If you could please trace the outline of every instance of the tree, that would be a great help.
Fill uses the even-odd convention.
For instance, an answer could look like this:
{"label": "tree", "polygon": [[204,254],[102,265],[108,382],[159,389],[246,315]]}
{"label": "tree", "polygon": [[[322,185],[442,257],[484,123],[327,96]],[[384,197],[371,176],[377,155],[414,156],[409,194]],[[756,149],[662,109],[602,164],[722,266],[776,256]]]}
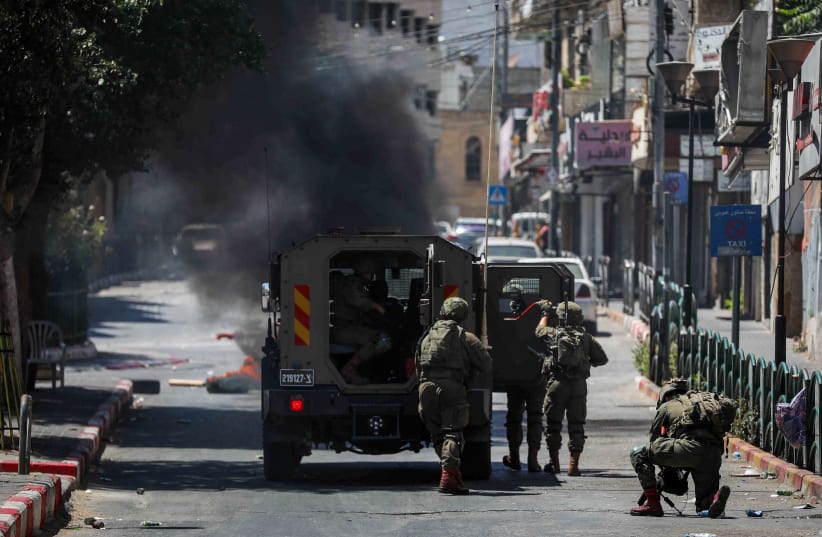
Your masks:
{"label": "tree", "polygon": [[777,5],[776,11],[777,15],[777,24],[782,31],[783,35],[798,35],[822,32],[822,1],[818,0],[780,0]]}
{"label": "tree", "polygon": [[55,3],[32,0],[5,0],[0,7],[0,69],[4,74],[4,84],[0,88],[0,298],[3,318],[11,321],[16,349],[20,349],[19,326],[29,318],[32,294],[46,293],[43,279],[31,280],[30,275],[44,275],[43,258],[45,223],[52,205],[68,192],[102,172],[113,178],[128,170],[141,169],[154,143],[152,135],[159,125],[174,118],[178,107],[201,86],[217,80],[229,69],[238,65],[258,70],[265,50],[242,0],[64,0]]}

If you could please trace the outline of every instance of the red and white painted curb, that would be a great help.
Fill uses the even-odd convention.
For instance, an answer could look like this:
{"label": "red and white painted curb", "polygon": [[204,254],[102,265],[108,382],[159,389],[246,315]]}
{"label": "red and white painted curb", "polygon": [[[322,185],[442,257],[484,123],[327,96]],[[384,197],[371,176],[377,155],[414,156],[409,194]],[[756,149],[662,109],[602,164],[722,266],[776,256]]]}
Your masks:
{"label": "red and white painted curb", "polygon": [[[97,411],[80,434],[80,441],[72,453],[63,461],[31,461],[29,467],[32,475],[20,477],[22,490],[0,504],[0,537],[29,537],[38,533],[53,516],[62,509],[63,502],[78,485],[84,483],[85,475],[90,465],[99,455],[103,446],[102,440],[108,439],[114,425],[130,404],[132,396],[132,381],[122,379],[117,385],[108,399],[98,407]],[[0,461],[0,472],[18,473],[18,460]]]}
{"label": "red and white painted curb", "polygon": [[626,331],[636,340],[640,342],[647,342],[650,338],[650,328],[647,323],[637,318],[619,311],[607,310],[607,316],[616,322],[622,324]]}

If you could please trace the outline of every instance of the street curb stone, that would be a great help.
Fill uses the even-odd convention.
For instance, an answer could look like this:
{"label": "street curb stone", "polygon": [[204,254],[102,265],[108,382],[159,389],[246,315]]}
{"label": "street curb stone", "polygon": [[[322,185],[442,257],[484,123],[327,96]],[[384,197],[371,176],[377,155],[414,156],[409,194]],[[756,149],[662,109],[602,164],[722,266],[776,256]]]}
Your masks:
{"label": "street curb stone", "polygon": [[17,487],[19,492],[10,496],[0,503],[0,537],[30,537],[37,534],[62,508],[74,489],[85,486],[85,475],[91,465],[99,456],[103,447],[102,439],[107,439],[114,425],[127,409],[133,394],[131,380],[120,380],[110,396],[98,409],[80,435],[77,446],[64,461],[30,461],[31,475],[18,475],[18,460],[0,460],[0,480]]}

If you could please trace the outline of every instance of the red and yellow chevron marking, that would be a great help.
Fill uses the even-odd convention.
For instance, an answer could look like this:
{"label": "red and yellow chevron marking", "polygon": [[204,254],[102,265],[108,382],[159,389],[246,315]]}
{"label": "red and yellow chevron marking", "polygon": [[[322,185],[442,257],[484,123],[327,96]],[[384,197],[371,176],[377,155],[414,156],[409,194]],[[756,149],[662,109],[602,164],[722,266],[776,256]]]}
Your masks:
{"label": "red and yellow chevron marking", "polygon": [[450,298],[459,296],[459,285],[445,285],[443,291],[443,300]]}
{"label": "red and yellow chevron marking", "polygon": [[308,346],[310,343],[310,286],[305,284],[298,284],[294,286],[294,344],[298,346]]}

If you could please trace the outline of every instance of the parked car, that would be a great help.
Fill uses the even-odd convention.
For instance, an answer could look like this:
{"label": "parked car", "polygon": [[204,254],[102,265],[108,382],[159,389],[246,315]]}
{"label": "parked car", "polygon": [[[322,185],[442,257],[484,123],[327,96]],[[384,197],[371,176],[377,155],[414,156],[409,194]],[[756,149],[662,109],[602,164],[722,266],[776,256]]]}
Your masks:
{"label": "parked car", "polygon": [[225,229],[220,224],[198,223],[187,225],[180,229],[172,244],[172,254],[187,263],[196,262],[208,262],[215,261],[226,249],[226,236]]}
{"label": "parked car", "polygon": [[[474,247],[477,239],[486,235],[486,219],[481,217],[459,217],[455,222],[452,236],[447,237],[448,240],[476,254]],[[491,225],[490,235],[495,235],[497,228],[502,225],[500,220],[491,219],[487,222]]]}
{"label": "parked car", "polygon": [[584,262],[576,256],[560,257],[526,258],[519,261],[523,263],[562,263],[569,269],[574,276],[575,290],[575,297],[568,297],[578,304],[582,309],[585,321],[584,325],[587,331],[593,335],[597,333],[598,326],[597,319],[597,288],[599,277],[590,277]]}
{"label": "parked car", "polygon": [[[542,252],[534,242],[524,239],[509,237],[488,237],[486,262],[490,263],[509,262],[516,262],[523,258],[539,258],[543,256]],[[477,240],[476,255],[482,257],[486,252],[486,246],[484,237]]]}
{"label": "parked car", "polygon": [[519,237],[532,240],[534,239],[543,222],[550,219],[550,214],[543,212],[518,212],[511,215],[511,233],[516,230]]}

